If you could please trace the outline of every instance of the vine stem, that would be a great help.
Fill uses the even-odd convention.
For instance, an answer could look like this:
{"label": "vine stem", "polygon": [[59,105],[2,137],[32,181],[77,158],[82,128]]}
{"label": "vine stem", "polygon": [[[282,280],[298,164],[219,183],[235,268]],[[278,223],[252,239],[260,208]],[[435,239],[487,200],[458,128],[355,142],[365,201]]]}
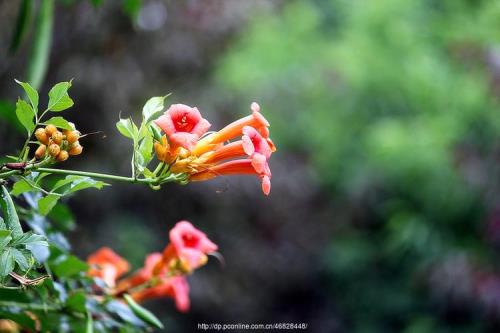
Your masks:
{"label": "vine stem", "polygon": [[158,180],[153,178],[139,178],[120,176],[116,175],[99,173],[82,171],[74,170],[61,169],[47,168],[41,167],[36,169],[39,172],[54,174],[67,175],[87,176],[98,179],[107,180],[112,180],[125,182],[130,183],[139,183],[152,184],[158,182]]}

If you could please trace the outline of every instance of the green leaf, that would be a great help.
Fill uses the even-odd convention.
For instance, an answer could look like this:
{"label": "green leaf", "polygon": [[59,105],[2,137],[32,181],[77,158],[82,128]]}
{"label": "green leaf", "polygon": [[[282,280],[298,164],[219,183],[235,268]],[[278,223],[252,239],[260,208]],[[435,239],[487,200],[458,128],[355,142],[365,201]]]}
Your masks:
{"label": "green leaf", "polygon": [[141,164],[142,166],[146,166],[151,160],[153,156],[153,138],[152,133],[148,132],[145,136],[141,141],[140,145],[139,146],[139,152],[142,158]]}
{"label": "green leaf", "polygon": [[34,190],[34,189],[30,183],[23,179],[18,181],[13,185],[13,188],[11,192],[11,195],[16,196],[20,195],[20,194]]}
{"label": "green leaf", "polygon": [[26,258],[26,255],[21,252],[20,250],[14,248],[10,248],[11,251],[15,261],[18,265],[21,270],[25,272],[31,267],[31,266],[29,262],[33,260],[29,254],[29,258]]}
{"label": "green leaf", "polygon": [[[59,190],[58,193],[65,195],[78,191],[90,188],[102,189],[107,184],[101,181],[94,180],[93,178],[81,176],[70,175],[56,182],[51,191],[55,191]],[[69,187],[65,186],[69,184]]]}
{"label": "green leaf", "polygon": [[9,193],[6,187],[2,185],[1,188],[0,200],[0,204],[2,209],[4,221],[8,229],[12,231],[13,238],[21,236],[23,232],[15,206]]}
{"label": "green leaf", "polygon": [[74,129],[72,125],[65,119],[63,117],[57,116],[59,117],[53,117],[43,123],[44,125],[48,125],[51,124],[59,128],[67,130],[72,130]]}
{"label": "green leaf", "polygon": [[58,257],[56,261],[52,262],[50,266],[55,274],[60,278],[69,277],[79,274],[79,273],[87,271],[89,267],[86,263],[73,256],[69,255],[67,256],[62,256]]}
{"label": "green leaf", "polygon": [[53,22],[54,12],[54,0],[41,0],[38,15],[36,19],[33,37],[33,45],[30,53],[27,73],[28,81],[35,89],[40,88],[46,73],[48,65],[51,45],[52,41]]}
{"label": "green leaf", "polygon": [[15,261],[14,257],[12,253],[12,249],[10,248],[5,248],[3,252],[1,253],[0,258],[0,277],[4,277],[6,276],[13,271],[15,265]]}
{"label": "green leaf", "polygon": [[66,82],[60,82],[53,86],[48,95],[49,95],[48,109],[52,111],[57,112],[62,111],[70,107],[74,104],[73,100],[68,96],[68,89],[72,86],[71,81]]}
{"label": "green leaf", "polygon": [[30,24],[32,20],[33,0],[22,0],[17,19],[16,24],[15,30],[11,41],[10,48],[10,52],[12,53],[16,51],[24,38],[27,34],[28,29]]}
{"label": "green leaf", "polygon": [[160,131],[156,124],[150,124],[148,127],[153,136],[154,140],[161,142],[162,138],[161,132]]}
{"label": "green leaf", "polygon": [[12,239],[10,230],[3,229],[1,230],[0,231],[0,251],[1,251],[9,244]]}
{"label": "green leaf", "polygon": [[86,311],[86,300],[85,293],[81,291],[79,291],[69,296],[66,302],[66,306],[71,310],[75,311],[76,312],[85,313]]}
{"label": "green leaf", "polygon": [[15,79],[15,82],[22,86],[27,96],[30,101],[32,108],[33,109],[35,114],[36,114],[38,110],[39,96],[37,91],[28,83],[19,81],[20,80]]}
{"label": "green leaf", "polygon": [[123,9],[133,20],[137,19],[141,6],[142,2],[142,0],[123,0]]}
{"label": "green leaf", "polygon": [[[8,101],[0,100],[0,118],[1,118],[8,122],[13,127],[20,132],[24,132],[24,128],[19,122],[15,113],[16,105]],[[14,160],[17,160],[17,157],[15,157]]]}
{"label": "green leaf", "polygon": [[7,228],[4,221],[2,217],[0,217],[0,229],[5,229]]}
{"label": "green leaf", "polygon": [[156,119],[162,112],[164,108],[164,102],[165,98],[170,95],[166,95],[166,96],[157,97],[153,97],[148,100],[144,106],[142,112],[143,118],[145,123],[147,123],[154,119]]}
{"label": "green leaf", "polygon": [[56,204],[60,197],[59,195],[54,194],[50,194],[38,200],[38,208],[41,215],[47,215],[52,209]]}
{"label": "green leaf", "polygon": [[151,312],[138,304],[127,294],[125,294],[124,297],[125,300],[134,314],[141,319],[155,327],[161,329],[163,329],[163,325],[155,315]]}
{"label": "green leaf", "polygon": [[93,323],[92,314],[88,311],[87,310],[87,314],[86,331],[84,332],[89,333],[93,333],[94,331],[93,327]]}
{"label": "green leaf", "polygon": [[131,118],[126,118],[128,119],[120,119],[120,121],[116,123],[116,126],[119,132],[124,136],[133,140],[136,140],[138,136],[139,132],[137,127],[134,123]]}
{"label": "green leaf", "polygon": [[35,125],[33,120],[35,116],[34,112],[31,106],[25,101],[19,98],[16,104],[16,115],[21,124],[26,128],[29,133],[30,133],[34,130]]}
{"label": "green leaf", "polygon": [[49,245],[45,236],[35,234],[31,231],[24,233],[21,237],[15,238],[13,242],[12,241],[11,246],[18,246],[22,245],[29,246],[27,245],[35,246],[33,245],[47,246]]}

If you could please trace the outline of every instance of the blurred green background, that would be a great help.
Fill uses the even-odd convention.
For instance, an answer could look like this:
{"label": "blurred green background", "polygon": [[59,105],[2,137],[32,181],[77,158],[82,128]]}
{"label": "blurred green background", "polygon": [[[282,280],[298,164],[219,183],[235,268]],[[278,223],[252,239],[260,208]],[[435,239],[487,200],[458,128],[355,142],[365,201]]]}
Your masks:
{"label": "blurred green background", "polygon": [[[44,91],[57,81],[75,78],[72,90],[76,105],[67,115],[85,132],[102,131],[83,142],[86,152],[66,165],[78,169],[128,173],[130,148],[113,128],[119,112],[137,117],[147,97],[174,92],[169,102],[198,106],[216,129],[248,112],[251,101],[258,101],[271,124],[271,135],[279,150],[272,157],[273,186],[270,198],[264,198],[255,179],[237,177],[181,186],[172,184],[157,192],[131,185],[118,185],[97,192],[89,191],[68,201],[75,210],[76,229],[69,235],[78,254],[84,257],[101,245],[110,245],[139,268],[145,253],[160,250],[167,241],[167,231],[179,219],[189,219],[219,245],[226,262],[223,268],[214,260],[190,278],[193,311],[186,315],[177,314],[169,299],[150,303],[172,332],[196,331],[197,323],[245,323],[306,322],[311,332],[498,332],[500,328],[500,102],[500,3],[495,0],[379,0],[375,1],[347,0],[284,1],[210,0],[170,1],[144,0],[134,23],[121,11],[119,1],[106,1],[97,9],[84,0],[57,6],[52,49]],[[22,79],[30,48],[24,45],[14,56],[7,51],[18,8],[16,1],[0,1],[0,98],[11,103],[20,92],[13,79]],[[0,153],[12,152],[23,139],[10,129],[9,115],[0,121]]]}

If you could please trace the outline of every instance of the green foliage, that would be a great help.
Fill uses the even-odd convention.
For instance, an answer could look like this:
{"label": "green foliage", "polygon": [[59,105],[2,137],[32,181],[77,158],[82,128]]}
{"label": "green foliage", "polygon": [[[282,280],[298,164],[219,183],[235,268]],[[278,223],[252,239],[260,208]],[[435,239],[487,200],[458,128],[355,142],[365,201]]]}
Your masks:
{"label": "green foliage", "polygon": [[[63,200],[79,191],[92,188],[101,189],[108,184],[98,178],[136,180],[131,178],[87,172],[44,168],[56,162],[49,155],[42,159],[30,159],[29,148],[35,129],[42,125],[52,124],[60,129],[75,130],[74,125],[60,116],[45,119],[50,113],[64,111],[74,104],[68,93],[72,81],[56,83],[48,92],[48,103],[45,109],[39,110],[39,94],[30,84],[16,81],[23,89],[28,100],[18,99],[15,114],[28,133],[19,158],[11,157],[15,162],[0,166],[0,207],[0,318],[13,320],[24,328],[43,331],[105,332],[146,330],[151,326],[162,327],[154,315],[131,300],[126,305],[110,295],[99,296],[95,295],[95,286],[102,282],[88,277],[89,265],[71,254],[69,243],[63,233],[74,228],[74,218]],[[151,118],[163,109],[163,97],[150,99],[144,108],[144,120],[139,129],[130,119],[121,121],[117,126],[121,133],[131,138],[134,143],[134,166],[143,170],[152,157],[153,141]],[[99,321],[92,320],[98,316]],[[25,226],[24,232],[21,223]]]}
{"label": "green foliage", "polygon": [[[336,214],[357,222],[339,226],[327,259],[330,270],[332,295],[355,332],[417,331],[424,326],[440,333],[445,324],[433,308],[428,296],[409,282],[421,276],[430,266],[458,250],[489,264],[497,266],[488,244],[483,243],[477,224],[498,203],[482,196],[481,192],[495,191],[487,181],[479,184],[468,179],[460,160],[462,146],[468,147],[482,160],[479,175],[498,175],[489,162],[500,137],[499,103],[492,93],[492,81],[498,66],[489,62],[488,55],[498,56],[500,10],[496,1],[373,1],[330,1],[288,2],[280,15],[258,16],[219,64],[216,77],[223,89],[241,96],[258,96],[264,113],[273,125],[273,138],[282,151],[300,151],[312,161],[324,191],[332,195],[343,211]],[[483,327],[467,322],[462,325],[467,332],[480,331]]]}

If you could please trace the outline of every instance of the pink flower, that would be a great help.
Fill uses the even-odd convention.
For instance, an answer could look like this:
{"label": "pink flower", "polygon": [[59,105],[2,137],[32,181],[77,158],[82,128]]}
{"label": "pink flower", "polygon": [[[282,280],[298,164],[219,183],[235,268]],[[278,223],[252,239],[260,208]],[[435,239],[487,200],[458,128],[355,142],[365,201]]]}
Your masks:
{"label": "pink flower", "polygon": [[164,260],[171,257],[172,253],[172,248],[177,257],[181,260],[188,270],[191,271],[205,264],[207,260],[207,254],[214,252],[218,249],[217,245],[208,239],[205,233],[197,229],[188,221],[179,221],[169,233],[171,243],[164,251]]}
{"label": "pink flower", "polygon": [[174,298],[178,310],[182,312],[186,312],[190,309],[189,289],[189,285],[185,277],[181,276],[176,276],[174,277],[161,279],[159,283],[153,287],[147,288],[131,293],[131,295],[135,301],[140,302],[146,301],[146,300],[166,297],[170,297]]}
{"label": "pink flower", "polygon": [[198,109],[182,104],[173,104],[164,114],[154,121],[166,134],[168,136],[170,143],[173,147],[182,147],[189,150],[193,149],[199,138],[208,130],[211,125],[207,120],[202,117]]}
{"label": "pink flower", "polygon": [[263,138],[261,134],[255,129],[253,127],[245,126],[243,129],[243,135],[242,139],[243,143],[243,148],[245,152],[252,160],[252,164],[258,173],[263,173],[268,174],[271,173],[266,171],[269,169],[267,162],[270,157],[272,153],[272,149],[269,144],[267,140]]}

